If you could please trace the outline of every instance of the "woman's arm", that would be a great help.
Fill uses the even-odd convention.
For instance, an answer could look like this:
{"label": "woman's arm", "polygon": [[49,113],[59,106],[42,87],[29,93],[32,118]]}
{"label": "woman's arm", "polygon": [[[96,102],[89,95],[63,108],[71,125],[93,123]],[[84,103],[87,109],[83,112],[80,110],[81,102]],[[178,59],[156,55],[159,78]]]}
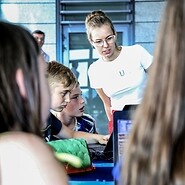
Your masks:
{"label": "woman's arm", "polygon": [[111,105],[111,101],[109,97],[104,93],[103,89],[96,89],[97,94],[98,94],[102,101],[104,105],[105,110],[108,120],[111,121],[112,119],[112,114]]}

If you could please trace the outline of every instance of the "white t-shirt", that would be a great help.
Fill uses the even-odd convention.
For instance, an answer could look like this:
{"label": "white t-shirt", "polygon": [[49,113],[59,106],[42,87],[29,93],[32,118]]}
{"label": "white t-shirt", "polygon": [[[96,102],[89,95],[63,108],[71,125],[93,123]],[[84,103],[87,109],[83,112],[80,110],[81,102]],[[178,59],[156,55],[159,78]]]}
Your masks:
{"label": "white t-shirt", "polygon": [[151,65],[153,57],[140,45],[134,45],[132,46],[123,46],[120,54],[114,61],[108,62],[103,61],[101,58],[95,62],[91,64],[88,70],[88,73],[91,87],[95,89],[102,88],[104,92],[107,96],[111,98],[112,110],[122,110],[125,104],[137,104],[141,101],[143,94],[144,88],[146,84],[147,76],[145,70]]}

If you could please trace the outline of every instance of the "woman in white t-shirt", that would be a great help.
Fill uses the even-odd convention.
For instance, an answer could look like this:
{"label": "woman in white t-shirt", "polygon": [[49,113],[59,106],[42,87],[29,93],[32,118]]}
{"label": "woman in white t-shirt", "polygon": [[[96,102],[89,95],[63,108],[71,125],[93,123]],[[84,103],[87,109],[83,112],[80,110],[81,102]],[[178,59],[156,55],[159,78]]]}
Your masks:
{"label": "woman in white t-shirt", "polygon": [[86,16],[86,30],[88,39],[91,44],[97,51],[100,57],[97,61],[91,64],[88,70],[88,73],[91,87],[95,89],[103,102],[104,106],[109,122],[109,132],[111,133],[113,128],[112,123],[112,111],[117,110],[122,110],[125,104],[139,104],[143,96],[143,93],[147,78],[147,72],[152,62],[152,57],[143,47],[139,45],[127,46],[117,46],[116,42],[117,34],[112,22],[103,11],[94,11]]}

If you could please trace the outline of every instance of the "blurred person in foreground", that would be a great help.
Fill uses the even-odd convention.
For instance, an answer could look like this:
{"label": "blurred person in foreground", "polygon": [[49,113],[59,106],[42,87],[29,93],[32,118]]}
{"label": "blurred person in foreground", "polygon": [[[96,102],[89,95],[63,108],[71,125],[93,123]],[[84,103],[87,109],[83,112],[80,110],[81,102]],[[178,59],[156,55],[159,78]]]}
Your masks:
{"label": "blurred person in foreground", "polygon": [[158,34],[158,38],[155,49],[153,65],[151,69],[148,82],[143,100],[136,112],[134,119],[133,128],[126,146],[121,172],[121,177],[119,181],[119,185],[181,185],[185,184],[185,113],[185,90],[184,86],[185,80],[185,13],[185,0],[168,0],[166,6],[164,16],[161,22],[161,26]]}
{"label": "blurred person in foreground", "polygon": [[52,150],[46,144],[43,140],[40,132],[42,125],[41,123],[46,121],[48,116],[50,104],[50,95],[47,81],[45,77],[46,71],[46,65],[41,56],[39,47],[35,40],[29,32],[23,28],[7,22],[0,22],[0,28],[1,32],[0,37],[0,79],[1,83],[0,90],[0,140],[0,169],[1,185],[19,184],[20,185],[34,185],[32,184],[43,185],[59,184],[68,185],[68,180],[63,167],[55,158]]}

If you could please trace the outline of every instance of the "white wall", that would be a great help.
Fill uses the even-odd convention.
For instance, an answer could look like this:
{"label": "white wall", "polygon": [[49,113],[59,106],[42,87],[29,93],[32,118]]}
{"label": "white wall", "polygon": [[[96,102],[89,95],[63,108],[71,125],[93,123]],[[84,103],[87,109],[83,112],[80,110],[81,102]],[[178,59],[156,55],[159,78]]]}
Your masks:
{"label": "white wall", "polygon": [[[51,61],[56,59],[56,9],[55,0],[1,0],[0,3],[4,12],[6,18],[13,22],[23,25],[28,28],[31,32],[36,29],[39,29],[45,32],[46,36],[45,44],[44,49],[50,56]],[[138,43],[142,45],[153,55],[153,51],[159,24],[161,17],[165,4],[165,0],[135,0],[135,43]]]}
{"label": "white wall", "polygon": [[165,5],[165,1],[163,0],[136,0],[135,3],[135,43],[138,43],[142,45],[152,54],[153,54],[154,46],[156,39],[156,35],[158,31],[159,25],[161,18]]}
{"label": "white wall", "polygon": [[22,25],[30,30],[30,32],[34,31],[35,29],[39,29],[45,32],[46,36],[45,40],[45,44],[42,48],[50,55],[50,59],[56,59],[56,11],[55,0],[0,0],[0,4],[2,4],[2,9],[4,18],[10,20],[8,21],[14,22],[20,25]]}

